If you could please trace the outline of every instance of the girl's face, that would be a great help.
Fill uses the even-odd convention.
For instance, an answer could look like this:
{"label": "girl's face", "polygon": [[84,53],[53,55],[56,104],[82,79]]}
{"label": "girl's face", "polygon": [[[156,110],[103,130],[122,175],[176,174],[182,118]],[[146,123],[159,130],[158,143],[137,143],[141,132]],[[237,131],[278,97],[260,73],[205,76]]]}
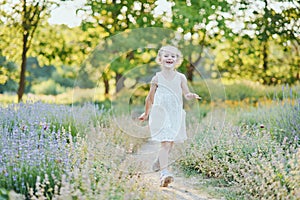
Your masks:
{"label": "girl's face", "polygon": [[161,60],[162,66],[168,69],[172,69],[175,68],[177,60],[177,58],[176,54],[173,53],[168,51],[163,51],[161,54]]}

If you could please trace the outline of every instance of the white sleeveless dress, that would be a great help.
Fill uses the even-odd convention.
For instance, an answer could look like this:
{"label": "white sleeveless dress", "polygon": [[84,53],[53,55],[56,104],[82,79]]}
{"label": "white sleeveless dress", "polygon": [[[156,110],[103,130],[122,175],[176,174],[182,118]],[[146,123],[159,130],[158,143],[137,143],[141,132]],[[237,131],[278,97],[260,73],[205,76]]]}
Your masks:
{"label": "white sleeveless dress", "polygon": [[182,142],[187,139],[186,130],[185,119],[186,113],[183,109],[183,104],[181,82],[181,77],[178,71],[175,76],[172,80],[166,80],[162,74],[159,72],[157,73],[158,81],[158,86],[155,93],[154,100],[150,113],[149,118],[149,124],[151,135],[152,140],[161,142],[166,141]]}

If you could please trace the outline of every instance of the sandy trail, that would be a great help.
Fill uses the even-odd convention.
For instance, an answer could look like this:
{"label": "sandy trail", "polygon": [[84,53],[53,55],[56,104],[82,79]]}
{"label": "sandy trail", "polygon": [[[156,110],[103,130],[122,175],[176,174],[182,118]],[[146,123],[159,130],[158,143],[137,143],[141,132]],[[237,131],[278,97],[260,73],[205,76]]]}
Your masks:
{"label": "sandy trail", "polygon": [[[213,200],[217,198],[213,198],[204,191],[199,186],[199,181],[197,177],[191,178],[187,178],[179,171],[170,166],[170,170],[174,175],[174,181],[167,187],[160,187],[160,183],[159,178],[160,172],[152,172],[151,168],[152,164],[156,157],[159,149],[159,144],[151,142],[147,142],[135,153],[130,155],[126,160],[130,162],[123,162],[125,163],[134,162],[137,167],[138,164],[141,171],[140,177],[149,183],[150,187],[157,188],[162,192],[166,199],[187,200]],[[123,165],[124,169],[128,166]]]}

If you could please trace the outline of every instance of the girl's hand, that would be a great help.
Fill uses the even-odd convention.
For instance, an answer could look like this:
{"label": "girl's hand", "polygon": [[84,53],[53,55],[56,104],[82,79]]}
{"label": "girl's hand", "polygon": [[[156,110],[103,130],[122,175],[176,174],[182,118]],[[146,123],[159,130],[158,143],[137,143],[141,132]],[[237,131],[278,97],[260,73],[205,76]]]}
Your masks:
{"label": "girl's hand", "polygon": [[185,98],[188,99],[196,99],[201,100],[201,98],[198,94],[194,93],[189,93],[185,95]]}
{"label": "girl's hand", "polygon": [[147,120],[148,116],[148,114],[144,113],[142,114],[137,118],[142,121],[143,121]]}

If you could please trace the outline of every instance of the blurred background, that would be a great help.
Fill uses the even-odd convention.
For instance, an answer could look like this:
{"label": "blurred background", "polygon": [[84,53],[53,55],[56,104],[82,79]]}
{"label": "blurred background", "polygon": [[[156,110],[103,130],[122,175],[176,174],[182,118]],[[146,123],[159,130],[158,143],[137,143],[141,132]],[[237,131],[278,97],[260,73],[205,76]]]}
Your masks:
{"label": "blurred background", "polygon": [[[29,1],[0,0],[0,94],[2,103],[18,102],[30,98],[34,98],[44,101],[62,104],[80,103],[86,101],[107,102],[124,87],[124,75],[138,66],[147,65],[147,76],[152,76],[158,68],[155,62],[156,52],[161,45],[168,44],[174,44],[182,50],[185,60],[178,70],[186,75],[190,83],[205,101],[209,102],[215,98],[224,101],[224,95],[211,95],[213,88],[224,87],[227,100],[245,100],[254,102],[267,95],[272,98],[283,85],[299,88],[300,72],[300,8],[299,2],[294,0],[275,1],[271,0],[249,0],[245,1],[237,0],[189,0],[185,1],[179,0],[142,0],[138,1],[110,0],[94,1],[96,0],[52,1],[47,0],[37,1],[33,0]],[[167,30],[157,34],[152,31],[150,37],[157,43],[149,45],[141,38],[126,38],[125,34],[133,30],[147,28]],[[117,57],[111,58],[113,46],[111,38],[120,34],[127,44],[118,44],[129,49],[124,50],[116,49],[120,52]],[[145,85],[138,94],[143,96],[148,89]],[[125,46],[139,42],[140,46]],[[138,77],[131,77],[131,82],[137,81]],[[77,96],[75,100],[71,98],[75,92]],[[138,81],[148,82],[147,78]],[[134,35],[144,35],[139,33]]]}

